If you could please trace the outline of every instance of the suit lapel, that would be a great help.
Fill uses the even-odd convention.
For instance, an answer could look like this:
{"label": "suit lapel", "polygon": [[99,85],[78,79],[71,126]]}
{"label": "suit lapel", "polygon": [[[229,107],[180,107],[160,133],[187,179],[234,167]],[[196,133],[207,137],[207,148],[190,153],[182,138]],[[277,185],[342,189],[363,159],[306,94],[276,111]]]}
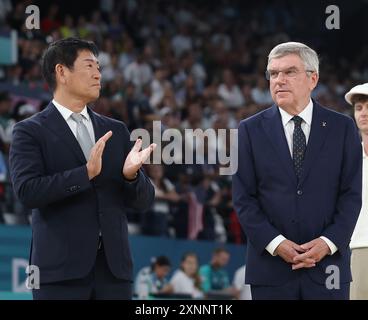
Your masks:
{"label": "suit lapel", "polygon": [[103,131],[103,127],[100,120],[101,118],[100,116],[91,109],[88,107],[87,106],[87,110],[90,116],[92,123],[94,131],[95,138],[95,142],[93,143],[96,143],[106,132]]}
{"label": "suit lapel", "polygon": [[[74,154],[81,163],[87,163],[81,148],[77,140],[65,120],[52,103],[50,103],[45,111],[43,115],[44,123],[45,126],[62,140],[65,144]],[[99,127],[101,126],[93,124],[96,138],[96,140],[100,131]],[[88,110],[89,112],[93,114],[93,111]],[[93,117],[91,116],[91,120]]]}
{"label": "suit lapel", "polygon": [[303,169],[299,184],[302,185],[306,178],[311,167],[322,148],[327,136],[330,127],[328,124],[328,113],[325,112],[321,106],[314,102],[313,113],[310,133],[304,159],[303,165]]}
{"label": "suit lapel", "polygon": [[280,114],[277,106],[273,104],[273,107],[267,111],[264,115],[265,119],[262,123],[264,129],[270,141],[274,148],[275,152],[280,160],[283,166],[287,172],[294,183],[297,184],[297,179],[295,174],[292,160],[289,148],[287,142]]}

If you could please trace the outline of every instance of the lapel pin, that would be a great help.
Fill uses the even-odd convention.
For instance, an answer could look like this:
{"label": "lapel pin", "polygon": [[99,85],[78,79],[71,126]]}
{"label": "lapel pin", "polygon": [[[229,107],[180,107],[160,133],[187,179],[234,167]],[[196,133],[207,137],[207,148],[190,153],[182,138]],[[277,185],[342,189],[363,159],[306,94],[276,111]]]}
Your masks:
{"label": "lapel pin", "polygon": [[326,127],[327,126],[327,122],[323,121],[322,123],[322,127]]}

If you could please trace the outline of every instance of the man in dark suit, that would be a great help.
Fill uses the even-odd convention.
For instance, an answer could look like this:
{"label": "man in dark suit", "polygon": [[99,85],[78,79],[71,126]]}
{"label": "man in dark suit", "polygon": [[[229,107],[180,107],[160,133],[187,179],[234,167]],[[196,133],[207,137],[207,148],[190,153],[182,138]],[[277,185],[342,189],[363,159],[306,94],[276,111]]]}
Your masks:
{"label": "man in dark suit", "polygon": [[352,119],[324,108],[311,99],[311,93],[317,84],[319,75],[319,62],[316,52],[304,44],[293,42],[277,45],[269,54],[266,76],[270,82],[270,89],[275,105],[251,118],[242,121],[239,126],[239,146],[238,159],[239,169],[233,177],[233,202],[243,229],[248,239],[246,282],[251,285],[253,299],[348,299],[351,278],[349,242],[361,208],[362,152],[358,132]]}
{"label": "man in dark suit", "polygon": [[138,139],[131,150],[130,135],[124,123],[96,114],[86,105],[99,97],[101,76],[97,59],[98,51],[94,43],[72,38],[55,41],[44,53],[42,65],[44,76],[55,96],[46,109],[32,117],[17,124],[14,129],[10,155],[11,177],[16,195],[24,204],[32,209],[32,227],[31,264],[40,268],[40,289],[33,289],[33,299],[130,299],[132,292],[132,263],[128,240],[126,208],[144,210],[150,207],[154,198],[154,188],[140,168],[154,148],[154,143],[140,152],[142,141]]}

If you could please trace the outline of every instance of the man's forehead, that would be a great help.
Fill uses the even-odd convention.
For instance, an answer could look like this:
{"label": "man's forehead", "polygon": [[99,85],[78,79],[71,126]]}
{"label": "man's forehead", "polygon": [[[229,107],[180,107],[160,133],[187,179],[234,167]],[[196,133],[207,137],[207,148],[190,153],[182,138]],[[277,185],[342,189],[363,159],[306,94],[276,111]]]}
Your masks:
{"label": "man's forehead", "polygon": [[303,63],[301,59],[298,55],[294,54],[290,54],[280,57],[271,59],[270,63],[269,64],[269,69],[282,68],[288,68],[295,67],[299,67],[303,65]]}
{"label": "man's forehead", "polygon": [[90,51],[86,50],[82,50],[78,52],[78,59],[84,61],[97,62],[98,64],[98,60],[97,57]]}

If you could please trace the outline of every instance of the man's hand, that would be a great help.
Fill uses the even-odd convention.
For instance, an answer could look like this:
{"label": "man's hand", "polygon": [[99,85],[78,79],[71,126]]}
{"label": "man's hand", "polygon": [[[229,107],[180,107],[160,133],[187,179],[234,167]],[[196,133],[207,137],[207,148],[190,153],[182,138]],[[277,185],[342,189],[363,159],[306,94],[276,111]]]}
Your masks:
{"label": "man's hand", "polygon": [[152,151],[158,146],[154,143],[151,144],[146,148],[140,151],[142,145],[142,141],[141,139],[137,139],[137,140],[131,151],[128,154],[123,167],[122,173],[125,178],[129,180],[133,180],[135,178],[138,171],[142,165],[150,155]]}
{"label": "man's hand", "polygon": [[[290,240],[284,239],[278,246],[275,251],[275,253],[288,263],[294,263],[294,258],[302,253],[306,251],[303,247]],[[305,262],[307,266],[314,266],[315,262],[314,260],[308,258],[303,262]]]}
{"label": "man's hand", "polygon": [[102,167],[102,154],[104,150],[106,142],[112,135],[112,131],[108,131],[104,136],[100,138],[92,148],[91,151],[89,159],[86,165],[88,174],[89,180],[93,179],[96,176],[100,174]]}
{"label": "man's hand", "polygon": [[330,253],[330,250],[327,244],[324,240],[320,238],[317,238],[313,240],[300,246],[305,252],[294,256],[292,269],[294,270],[305,267],[310,267],[306,264],[309,259],[312,259],[316,263],[323,259],[326,255]]}

